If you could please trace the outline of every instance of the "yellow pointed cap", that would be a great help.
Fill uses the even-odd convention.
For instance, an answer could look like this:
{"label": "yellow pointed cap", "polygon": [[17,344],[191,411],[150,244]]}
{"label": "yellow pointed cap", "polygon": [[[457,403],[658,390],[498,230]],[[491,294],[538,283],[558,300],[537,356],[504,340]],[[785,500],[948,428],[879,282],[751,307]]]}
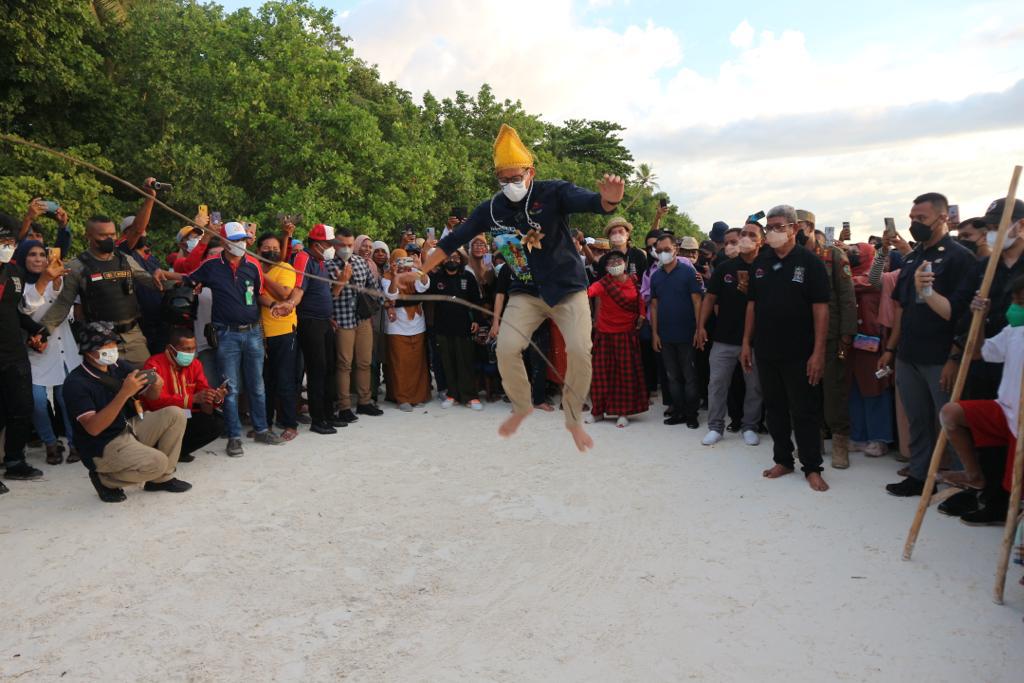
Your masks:
{"label": "yellow pointed cap", "polygon": [[515,129],[503,123],[494,143],[494,160],[495,170],[499,171],[511,168],[532,168],[534,164],[533,156],[520,139]]}

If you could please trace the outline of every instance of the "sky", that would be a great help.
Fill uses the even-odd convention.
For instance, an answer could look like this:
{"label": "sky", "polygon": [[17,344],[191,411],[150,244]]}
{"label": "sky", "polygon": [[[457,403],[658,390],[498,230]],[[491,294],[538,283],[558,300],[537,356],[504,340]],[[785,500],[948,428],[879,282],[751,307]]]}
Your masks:
{"label": "sky", "polygon": [[[718,3],[653,0],[519,0],[515,2],[456,0],[312,0],[335,10],[337,22],[360,58],[379,67],[382,77],[419,96],[428,91],[441,98],[489,83],[499,98],[520,99],[527,110],[553,122],[574,118],[613,120],[627,127],[622,137],[637,161],[652,165],[659,188],[706,230],[718,219],[737,226],[747,214],[784,203],[816,212],[818,227],[850,221],[857,240],[882,231],[884,216],[894,216],[905,229],[913,197],[932,190],[946,194],[964,218],[982,214],[992,199],[1006,194],[1014,164],[1024,164],[1024,2],[981,2],[862,0],[851,3],[734,1]],[[227,10],[260,4],[250,0],[226,0]]]}

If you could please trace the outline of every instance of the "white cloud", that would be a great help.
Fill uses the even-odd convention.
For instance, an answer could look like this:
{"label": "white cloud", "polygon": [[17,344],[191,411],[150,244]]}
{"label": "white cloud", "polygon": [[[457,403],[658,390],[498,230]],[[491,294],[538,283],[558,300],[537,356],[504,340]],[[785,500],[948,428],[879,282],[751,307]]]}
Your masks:
{"label": "white cloud", "polygon": [[[882,204],[930,188],[982,204],[1006,188],[1002,177],[1011,158],[1024,159],[1024,138],[1004,132],[976,132],[1013,125],[1012,115],[993,106],[967,106],[971,94],[1005,92],[1024,78],[1019,19],[988,10],[971,11],[960,44],[914,40],[900,45],[867,44],[832,61],[811,53],[801,30],[771,31],[741,21],[728,37],[736,52],[712,74],[700,74],[685,64],[683,40],[675,32],[648,19],[626,26],[592,25],[587,13],[606,1],[522,0],[514,5],[460,0],[379,0],[360,5],[341,23],[361,57],[379,65],[382,75],[418,95],[427,90],[443,98],[460,89],[474,94],[483,82],[490,83],[499,98],[521,99],[526,109],[550,120],[593,118],[615,120],[628,127],[624,138],[639,160],[651,162],[661,178],[661,186],[703,226],[719,218],[735,220],[757,206],[788,201],[838,214],[836,220],[877,221]],[[779,149],[787,144],[800,146],[796,152]]]}

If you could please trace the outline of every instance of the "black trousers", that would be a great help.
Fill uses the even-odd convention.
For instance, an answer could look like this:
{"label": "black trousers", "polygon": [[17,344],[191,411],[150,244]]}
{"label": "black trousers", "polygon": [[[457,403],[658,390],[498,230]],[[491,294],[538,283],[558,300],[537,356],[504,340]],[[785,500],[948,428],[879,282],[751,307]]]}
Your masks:
{"label": "black trousers", "polygon": [[544,359],[550,352],[550,322],[546,321],[537,328],[532,337],[532,341],[541,349],[540,353],[531,346],[524,351],[528,364],[532,403],[537,406],[547,402],[547,374],[548,366]]}
{"label": "black trousers", "polygon": [[4,386],[0,394],[0,420],[5,428],[4,453],[4,465],[9,466],[25,461],[24,448],[31,434],[32,426],[31,419],[34,407],[32,388],[31,368],[27,358],[22,360],[0,365],[0,385]]}
{"label": "black trousers", "polygon": [[317,424],[326,422],[332,409],[333,398],[336,393],[333,368],[334,348],[334,336],[329,320],[299,318],[297,329],[297,334],[305,365],[309,411],[312,422]]}
{"label": "black trousers", "polygon": [[662,342],[661,359],[664,365],[667,376],[667,384],[670,388],[671,394],[671,405],[674,413],[687,419],[695,419],[698,414],[700,397],[696,369],[694,362],[694,349],[691,343],[683,342]]}
{"label": "black trousers", "polygon": [[266,396],[266,413],[268,425],[278,424],[284,428],[297,429],[298,425],[297,419],[299,384],[300,378],[296,376],[297,368],[296,360],[297,350],[296,333],[291,332],[284,334],[265,338],[266,354],[263,373]]}
{"label": "black trousers", "polygon": [[209,415],[201,412],[197,406],[188,420],[181,447],[181,455],[188,455],[219,438],[224,432],[224,419],[215,413]]}
{"label": "black trousers", "polygon": [[809,384],[806,372],[807,360],[782,361],[765,359],[758,355],[757,362],[764,404],[767,408],[767,426],[773,441],[774,462],[790,469],[794,467],[793,443],[790,435],[794,434],[804,475],[823,471],[820,434],[822,411],[818,388]]}

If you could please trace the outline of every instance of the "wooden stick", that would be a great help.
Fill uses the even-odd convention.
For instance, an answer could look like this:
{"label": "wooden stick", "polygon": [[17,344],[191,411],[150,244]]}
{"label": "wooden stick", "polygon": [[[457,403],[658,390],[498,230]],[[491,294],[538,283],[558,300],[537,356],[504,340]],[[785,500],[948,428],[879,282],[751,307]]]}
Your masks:
{"label": "wooden stick", "polygon": [[[906,540],[903,553],[903,560],[910,560],[926,512],[929,506],[937,472],[947,443],[947,433],[943,426],[932,454],[927,476],[916,513]],[[1000,222],[996,241],[989,259],[978,294],[982,298],[987,298],[997,268],[1008,229],[1022,168],[1018,165],[1014,169]],[[955,402],[959,401],[979,338],[982,334],[985,315],[984,311],[974,310],[967,342],[963,351],[963,358],[960,364],[950,401]]]}
{"label": "wooden stick", "polygon": [[1003,601],[1010,554],[1016,528],[1020,518],[1019,509],[1021,498],[1022,480],[1024,473],[1024,439],[1019,427],[1024,423],[1024,372],[1022,372],[1020,399],[1017,422],[1017,438],[1012,476],[1012,480],[1010,500],[999,559],[997,566],[993,598],[996,604],[1002,605]]}

